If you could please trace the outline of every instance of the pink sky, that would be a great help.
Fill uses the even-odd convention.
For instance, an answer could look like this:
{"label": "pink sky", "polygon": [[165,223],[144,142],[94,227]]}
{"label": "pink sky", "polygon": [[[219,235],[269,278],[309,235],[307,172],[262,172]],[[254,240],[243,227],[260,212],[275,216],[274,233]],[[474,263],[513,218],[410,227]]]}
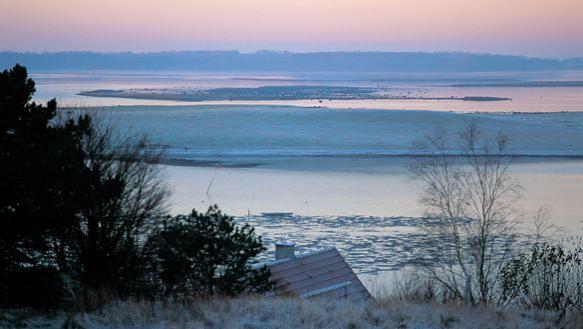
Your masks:
{"label": "pink sky", "polygon": [[312,0],[68,0],[0,0],[0,50],[35,51],[82,50],[107,51],[147,51],[170,50],[229,49],[250,51],[266,49],[300,51],[339,50],[436,51],[459,51],[500,53],[552,57],[583,57],[583,0]]}

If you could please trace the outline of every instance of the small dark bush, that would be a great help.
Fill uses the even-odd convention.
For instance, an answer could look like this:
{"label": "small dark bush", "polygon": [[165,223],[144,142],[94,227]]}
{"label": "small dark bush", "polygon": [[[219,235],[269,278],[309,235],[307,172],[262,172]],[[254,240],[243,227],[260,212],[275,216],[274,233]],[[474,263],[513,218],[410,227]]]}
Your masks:
{"label": "small dark bush", "polygon": [[5,284],[2,284],[0,295],[0,307],[30,307],[38,309],[53,309],[61,305],[65,297],[63,281],[58,271],[52,268],[25,268],[16,272],[10,273],[5,276],[6,280]]}
{"label": "small dark bush", "polygon": [[154,271],[157,275],[156,281],[161,283],[163,294],[167,296],[224,295],[234,296],[244,293],[261,293],[272,289],[273,285],[270,281],[270,270],[266,267],[254,268],[251,263],[255,257],[265,250],[260,237],[256,235],[254,229],[246,224],[241,226],[237,225],[233,217],[227,216],[220,211],[217,206],[211,206],[205,214],[194,211],[189,215],[179,215],[175,217],[170,217],[164,221],[162,227],[151,236],[147,244],[147,248],[152,256]]}
{"label": "small dark bush", "polygon": [[534,245],[531,251],[522,255],[505,266],[502,272],[503,276],[503,294],[505,299],[522,307],[557,311],[564,316],[570,310],[583,311],[583,249],[578,246],[568,247],[561,245],[543,243]]}

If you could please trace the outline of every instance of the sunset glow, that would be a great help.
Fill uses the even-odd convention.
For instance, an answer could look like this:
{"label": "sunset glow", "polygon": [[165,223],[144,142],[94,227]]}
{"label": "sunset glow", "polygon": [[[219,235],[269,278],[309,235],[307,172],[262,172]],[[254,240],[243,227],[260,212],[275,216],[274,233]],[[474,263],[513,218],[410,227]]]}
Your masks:
{"label": "sunset glow", "polygon": [[520,54],[535,56],[568,57],[583,56],[583,0],[492,0],[488,1],[462,0],[196,0],[123,0],[85,1],[63,0],[2,0],[0,15],[0,50],[34,51],[81,50],[108,51],[140,51],[218,49],[236,49],[247,51],[266,49],[300,51],[341,50],[441,51],[460,51]]}

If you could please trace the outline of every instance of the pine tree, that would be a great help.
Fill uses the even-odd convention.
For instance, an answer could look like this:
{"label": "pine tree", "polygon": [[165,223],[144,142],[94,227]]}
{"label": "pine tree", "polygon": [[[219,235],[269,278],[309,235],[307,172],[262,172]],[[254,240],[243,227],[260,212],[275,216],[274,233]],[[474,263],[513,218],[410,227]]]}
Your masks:
{"label": "pine tree", "polygon": [[[83,156],[76,146],[80,139],[80,128],[74,120],[60,121],[57,125],[57,105],[55,100],[49,101],[46,106],[30,101],[35,91],[35,84],[28,76],[26,68],[16,64],[11,70],[6,70],[0,73],[0,287],[6,300],[23,294],[22,288],[31,285],[22,279],[25,275],[30,279],[34,272],[48,278],[50,270],[56,270],[54,263],[47,258],[51,257],[53,237],[64,230],[75,218],[78,186],[73,174],[83,165]],[[37,301],[42,299],[42,292],[38,291]]]}
{"label": "pine tree", "polygon": [[158,279],[163,283],[165,295],[175,295],[181,293],[192,296],[199,295],[213,295],[217,294],[233,296],[243,293],[261,293],[273,289],[273,283],[269,281],[270,273],[268,267],[253,267],[252,260],[258,255],[265,250],[260,237],[256,236],[253,228],[247,224],[239,227],[233,218],[222,213],[217,206],[211,206],[206,213],[199,213],[194,209],[190,215],[180,215],[168,218],[150,240],[149,245],[156,261],[159,275]]}

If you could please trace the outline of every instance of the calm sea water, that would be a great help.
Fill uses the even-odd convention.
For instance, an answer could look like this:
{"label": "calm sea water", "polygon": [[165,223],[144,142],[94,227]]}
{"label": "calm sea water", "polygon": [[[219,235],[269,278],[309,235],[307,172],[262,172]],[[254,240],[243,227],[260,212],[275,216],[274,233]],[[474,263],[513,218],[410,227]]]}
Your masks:
{"label": "calm sea water", "polygon": [[[172,208],[177,213],[189,212],[192,208],[203,209],[214,203],[221,205],[229,213],[240,216],[265,212],[290,212],[304,216],[332,216],[423,217],[424,209],[418,202],[421,186],[411,178],[406,167],[410,159],[378,158],[303,158],[299,159],[279,159],[256,168],[241,168],[174,166],[166,166],[167,177],[174,192]],[[549,159],[529,159],[517,160],[512,169],[512,175],[523,185],[522,199],[518,206],[528,213],[546,205],[551,212],[551,219],[554,224],[571,233],[583,233],[583,160]]]}

